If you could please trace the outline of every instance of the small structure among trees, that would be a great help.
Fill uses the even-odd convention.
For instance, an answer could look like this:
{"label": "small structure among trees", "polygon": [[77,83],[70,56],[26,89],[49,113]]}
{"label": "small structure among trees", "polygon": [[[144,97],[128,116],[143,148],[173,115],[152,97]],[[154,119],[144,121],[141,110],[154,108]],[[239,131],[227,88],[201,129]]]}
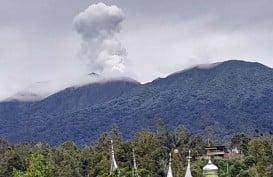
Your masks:
{"label": "small structure among trees", "polygon": [[[187,129],[181,125],[171,132],[160,125],[157,130],[143,129],[138,132],[133,139],[127,140],[122,140],[122,136],[117,127],[110,133],[103,133],[100,138],[88,145],[80,147],[72,141],[68,141],[56,147],[51,147],[46,143],[25,143],[11,144],[4,138],[0,138],[0,177],[36,177],[33,173],[38,174],[38,177],[117,177],[118,175],[128,177],[168,177],[169,162],[171,162],[171,171],[173,177],[203,177],[203,167],[207,165],[207,160],[196,158],[206,153],[205,148],[207,144],[206,140],[199,135],[194,135]],[[218,169],[218,173],[219,177],[250,177],[254,176],[273,177],[273,138],[271,134],[263,133],[263,136],[255,137],[243,134],[235,135],[230,143],[230,147],[236,146],[240,152],[244,155],[243,158],[221,159],[214,158],[210,160]],[[110,176],[110,172],[112,161],[114,159],[118,170],[113,170]],[[171,161],[169,156],[169,152],[172,152]],[[114,158],[112,158],[112,146],[114,153]],[[189,148],[191,151],[189,155]]]}

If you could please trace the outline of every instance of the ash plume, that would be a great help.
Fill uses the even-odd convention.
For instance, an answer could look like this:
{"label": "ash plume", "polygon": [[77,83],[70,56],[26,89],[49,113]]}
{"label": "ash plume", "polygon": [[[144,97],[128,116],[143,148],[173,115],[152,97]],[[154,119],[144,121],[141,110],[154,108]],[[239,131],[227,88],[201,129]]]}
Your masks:
{"label": "ash plume", "polygon": [[121,24],[125,17],[123,11],[118,7],[114,5],[108,6],[103,3],[99,3],[91,5],[86,9],[74,17],[73,23],[74,29],[81,35],[82,39],[82,44],[81,49],[79,54],[81,59],[86,63],[90,72],[94,72],[103,74],[107,74],[115,72],[123,72],[125,68],[124,61],[127,55],[126,49],[122,47],[121,42],[117,39],[116,34],[120,32],[121,28]]}

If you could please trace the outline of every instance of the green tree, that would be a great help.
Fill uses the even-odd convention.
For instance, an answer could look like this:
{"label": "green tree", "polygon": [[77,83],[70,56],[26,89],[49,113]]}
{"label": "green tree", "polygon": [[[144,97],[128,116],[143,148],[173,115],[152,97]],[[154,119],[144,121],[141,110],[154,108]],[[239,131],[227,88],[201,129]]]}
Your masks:
{"label": "green tree", "polygon": [[213,127],[211,126],[207,126],[209,127],[206,127],[205,131],[206,133],[207,147],[213,146],[213,142],[212,138],[213,134]]}
{"label": "green tree", "polygon": [[266,156],[265,155],[265,150],[263,142],[263,140],[258,138],[253,138],[249,143],[249,154],[253,156],[255,158],[256,164],[256,168],[258,172],[261,176],[264,176],[265,174],[265,169],[266,165],[265,160]]}
{"label": "green tree", "polygon": [[53,151],[53,156],[56,166],[55,176],[57,176],[64,177],[62,176],[69,177],[81,177],[81,161],[80,150],[74,142],[69,141],[67,142],[66,142]]}
{"label": "green tree", "polygon": [[266,176],[268,177],[272,177],[273,175],[273,165],[272,164],[268,165],[268,167],[266,169]]}
{"label": "green tree", "polygon": [[136,158],[138,159],[139,165],[140,168],[145,169],[149,171],[153,174],[157,174],[162,172],[161,171],[160,167],[165,168],[166,168],[167,164],[167,160],[166,156],[163,158],[165,154],[163,150],[157,135],[154,133],[146,129],[144,129],[137,133],[133,142],[134,150],[135,148]]}
{"label": "green tree", "polygon": [[198,160],[194,162],[191,166],[191,172],[193,177],[203,177],[203,172],[202,168],[205,166],[206,162],[202,160]]}
{"label": "green tree", "polygon": [[244,159],[244,164],[249,167],[251,167],[255,165],[256,164],[255,157],[253,156],[246,156]]}
{"label": "green tree", "polygon": [[248,144],[250,140],[250,138],[244,134],[240,133],[241,134],[236,134],[232,137],[231,142],[231,148],[237,147],[243,154],[247,156],[248,154]]}
{"label": "green tree", "polygon": [[254,166],[250,168],[249,169],[248,171],[250,172],[248,172],[250,177],[255,177],[259,176],[258,172],[255,166]]}
{"label": "green tree", "polygon": [[110,138],[108,134],[107,133],[103,133],[98,140],[91,145],[86,147],[82,149],[81,153],[82,158],[86,159],[88,162],[88,170],[89,176],[98,176],[102,175],[106,176],[109,175],[110,169]]}
{"label": "green tree", "polygon": [[6,176],[4,177],[12,176],[13,170],[14,168],[20,170],[26,170],[26,163],[24,159],[18,154],[14,151],[12,150],[5,153],[3,158],[1,158],[1,165],[0,176]]}
{"label": "green tree", "polygon": [[249,172],[248,170],[241,170],[239,174],[238,173],[237,177],[250,177]]}
{"label": "green tree", "polygon": [[54,167],[52,159],[41,154],[35,154],[37,155],[32,155],[32,156],[30,160],[29,166],[25,172],[19,171],[15,169],[14,170],[14,177],[53,177],[54,175]]}
{"label": "green tree", "polygon": [[203,138],[199,135],[195,135],[194,137],[193,135],[190,141],[190,145],[189,146],[191,150],[191,153],[194,160],[196,158],[194,157],[203,156],[201,155],[205,154],[205,143],[203,142]]}
{"label": "green tree", "polygon": [[7,139],[3,137],[0,137],[0,152],[1,154],[5,153],[6,150],[8,150],[9,144]]}
{"label": "green tree", "polygon": [[237,175],[239,175],[242,170],[246,170],[247,169],[245,165],[243,164],[242,160],[236,159],[234,161],[233,159],[232,166],[230,168],[230,173],[228,173],[232,176],[230,177],[237,177]]}

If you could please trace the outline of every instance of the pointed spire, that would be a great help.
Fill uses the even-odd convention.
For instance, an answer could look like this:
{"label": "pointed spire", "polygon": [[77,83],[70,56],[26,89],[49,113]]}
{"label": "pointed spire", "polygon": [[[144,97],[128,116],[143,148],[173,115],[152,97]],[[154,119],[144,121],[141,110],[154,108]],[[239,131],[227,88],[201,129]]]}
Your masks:
{"label": "pointed spire", "polygon": [[132,149],[133,155],[133,167],[134,169],[133,174],[137,177],[139,177],[137,167],[136,161],[134,148]]}
{"label": "pointed spire", "polygon": [[209,165],[213,164],[211,160],[211,156],[209,156],[208,159],[208,163]]}
{"label": "pointed spire", "polygon": [[171,165],[171,159],[172,161],[171,157],[171,153],[169,153],[169,166],[168,170],[167,177],[173,177]]}
{"label": "pointed spire", "polygon": [[111,138],[111,168],[110,173],[111,173],[117,169],[118,169],[118,167],[115,159],[114,152],[113,141]]}
{"label": "pointed spire", "polygon": [[208,164],[212,164],[211,157],[210,155],[208,158]]}
{"label": "pointed spire", "polygon": [[190,154],[191,152],[189,149],[189,156],[187,157],[188,161],[188,163],[186,171],[185,177],[192,177],[191,171],[190,168],[190,159],[192,158]]}

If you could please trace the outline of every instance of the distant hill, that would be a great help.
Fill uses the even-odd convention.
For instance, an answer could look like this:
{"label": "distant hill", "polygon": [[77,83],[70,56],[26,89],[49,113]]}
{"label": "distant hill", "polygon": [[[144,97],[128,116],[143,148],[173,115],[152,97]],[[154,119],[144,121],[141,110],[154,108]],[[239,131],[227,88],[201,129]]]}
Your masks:
{"label": "distant hill", "polygon": [[[141,84],[131,79],[123,78],[122,79],[104,80],[79,87],[74,87],[68,88],[50,96],[43,100],[31,102],[30,101],[24,102],[13,100],[0,103],[0,134],[8,137],[11,142],[32,141],[47,141],[53,144],[60,143],[65,140],[69,139],[70,135],[66,136],[66,133],[71,133],[61,130],[62,136],[55,136],[59,133],[53,129],[59,121],[57,117],[64,116],[83,109],[87,107],[90,107],[96,104],[104,103],[117,97],[137,86]],[[50,134],[43,136],[38,135],[46,130],[50,132]]]}
{"label": "distant hill", "polygon": [[214,130],[215,139],[222,141],[229,137],[235,132],[253,132],[255,128],[264,131],[273,130],[273,69],[258,63],[253,63],[233,60],[211,65],[203,65],[179,72],[173,74],[165,78],[156,79],[152,82],[145,84],[141,84],[129,81],[118,81],[108,82],[101,84],[93,84],[83,87],[66,89],[41,101],[29,103],[24,103],[12,102],[0,104],[0,133],[7,136],[12,142],[27,141],[46,141],[52,144],[59,144],[66,140],[72,140],[82,144],[88,143],[98,137],[102,132],[109,131],[113,123],[117,124],[120,128],[125,138],[129,138],[133,136],[136,131],[145,127],[153,127],[155,120],[161,118],[168,128],[172,129],[180,124],[184,125],[194,133],[204,134],[204,129],[208,126],[213,126]]}
{"label": "distant hill", "polygon": [[45,99],[45,98],[62,90],[65,88],[73,87],[77,87],[87,85],[92,83],[101,81],[106,79],[104,77],[95,73],[89,73],[91,74],[80,76],[78,76],[66,78],[47,81],[34,83],[23,89],[19,91],[15,94],[5,99],[5,101],[15,101],[26,102],[39,101]]}

